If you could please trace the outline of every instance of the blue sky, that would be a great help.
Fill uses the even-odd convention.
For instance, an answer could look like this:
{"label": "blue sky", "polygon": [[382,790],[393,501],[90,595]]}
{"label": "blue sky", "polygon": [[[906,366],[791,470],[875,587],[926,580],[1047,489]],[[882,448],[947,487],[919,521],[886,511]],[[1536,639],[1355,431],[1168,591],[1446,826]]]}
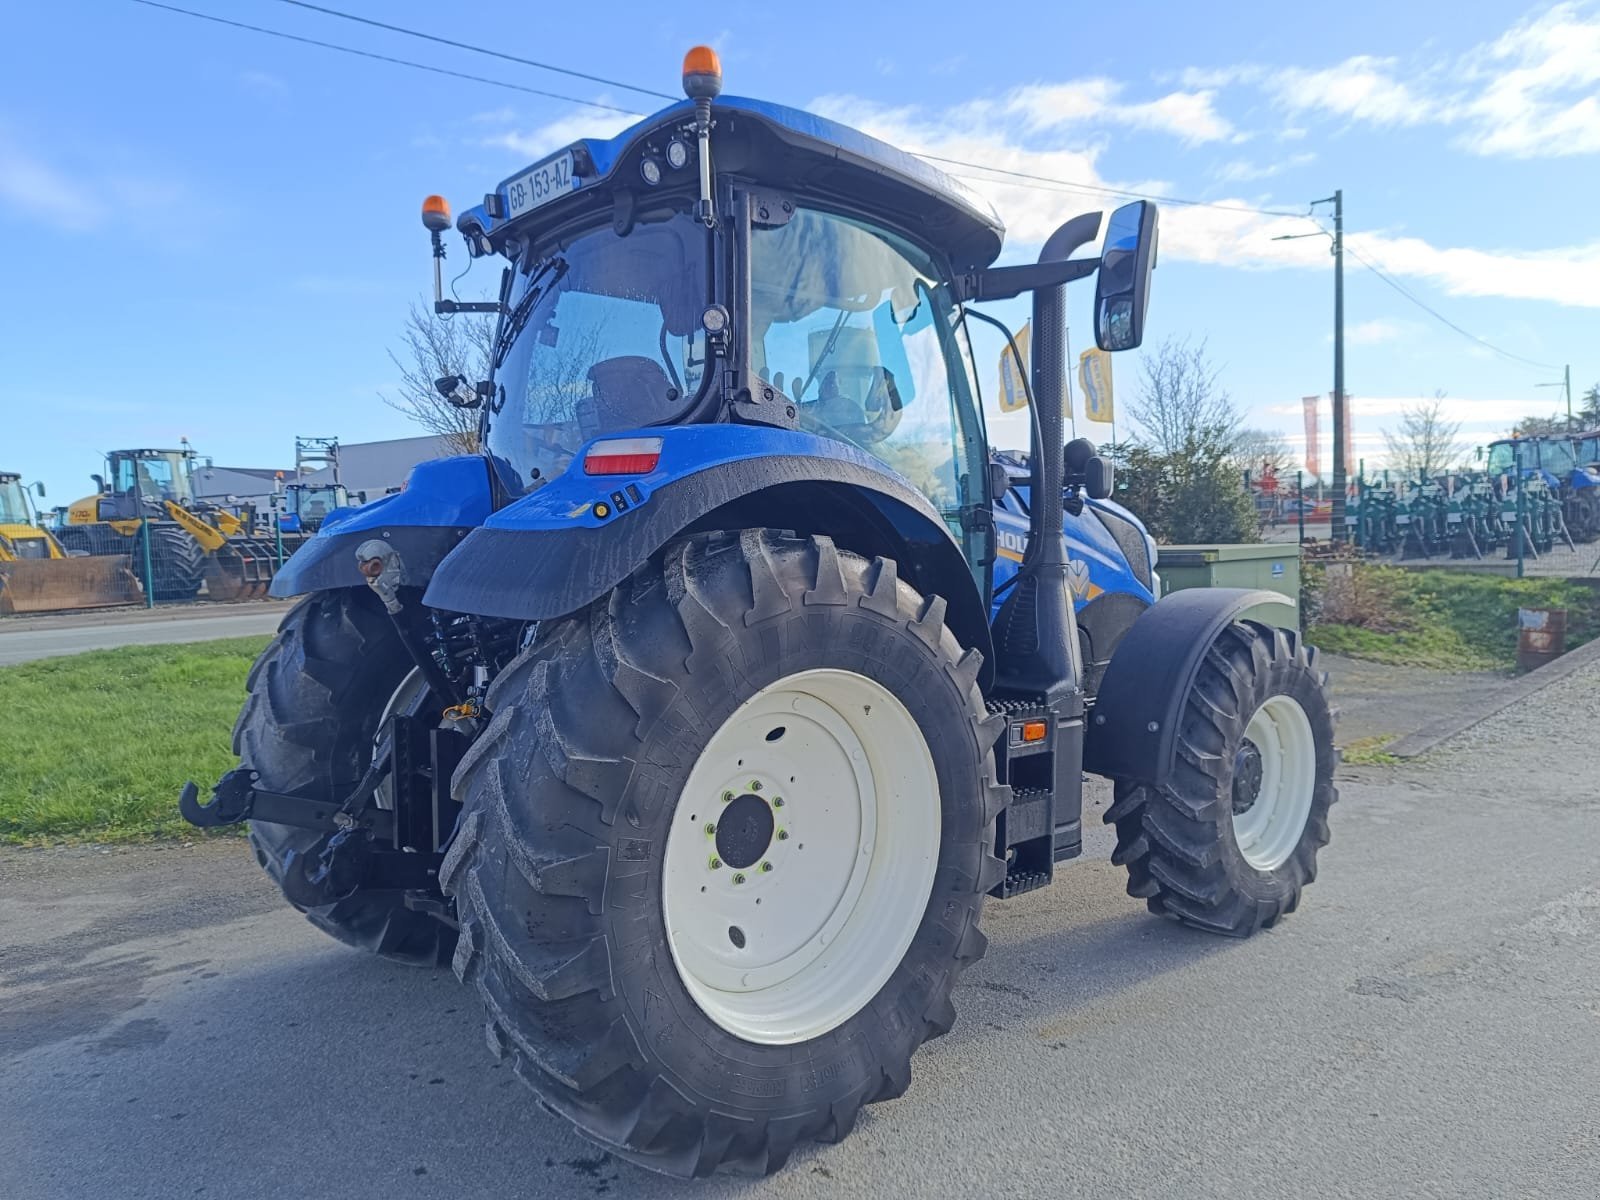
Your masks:
{"label": "blue sky", "polygon": [[[684,48],[700,40],[720,46],[729,91],[819,109],[916,150],[1076,182],[1292,212],[1342,187],[1351,246],[1453,321],[1505,350],[1545,364],[1572,364],[1575,389],[1600,379],[1600,5],[1351,1],[1335,11],[1268,3],[1010,6],[994,29],[972,5],[809,3],[780,21],[773,6],[721,6],[700,22],[691,6],[478,3],[469,10],[424,3],[333,0],[350,11],[671,92]],[[416,432],[377,398],[395,377],[389,358],[408,304],[428,287],[429,260],[416,206],[424,193],[442,191],[460,207],[526,162],[574,137],[612,133],[616,115],[298,45],[116,0],[13,6],[0,56],[0,227],[8,284],[0,297],[6,429],[0,464],[47,481],[54,503],[81,495],[107,446],[191,441],[223,465],[285,465],[296,433],[362,440]],[[1300,440],[1299,398],[1331,387],[1331,265],[1323,240],[1271,241],[1311,225],[1220,208],[1166,207],[1149,334],[1204,337],[1248,420]],[[1402,405],[1441,390],[1474,443],[1528,412],[1554,411],[1559,392],[1533,387],[1560,373],[1504,359],[1450,332],[1353,261],[1347,265],[1348,374],[1358,455],[1375,458]],[[650,98],[406,38],[267,0],[177,0],[186,8],[623,107],[654,108]],[[1013,230],[1006,256],[1025,259],[1060,219],[1115,202],[1098,193],[1005,185],[991,174],[983,189]],[[1074,348],[1089,343],[1087,288],[1072,301]],[[1130,389],[1138,369],[1126,354],[1118,362],[1119,391]],[[1015,419],[992,428],[1000,444],[1024,440]]]}

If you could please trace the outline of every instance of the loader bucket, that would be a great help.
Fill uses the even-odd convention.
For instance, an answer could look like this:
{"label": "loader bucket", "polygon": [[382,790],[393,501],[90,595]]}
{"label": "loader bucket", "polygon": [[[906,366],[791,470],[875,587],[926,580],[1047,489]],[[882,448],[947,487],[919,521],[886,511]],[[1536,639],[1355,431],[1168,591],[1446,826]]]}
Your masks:
{"label": "loader bucket", "polygon": [[59,558],[25,559],[0,563],[0,614],[28,613],[137,604],[143,602],[143,591],[131,570],[127,555],[108,555]]}
{"label": "loader bucket", "polygon": [[251,539],[231,539],[206,559],[206,585],[208,597],[213,600],[226,601],[263,598],[267,593],[275,567],[272,551],[262,543]]}

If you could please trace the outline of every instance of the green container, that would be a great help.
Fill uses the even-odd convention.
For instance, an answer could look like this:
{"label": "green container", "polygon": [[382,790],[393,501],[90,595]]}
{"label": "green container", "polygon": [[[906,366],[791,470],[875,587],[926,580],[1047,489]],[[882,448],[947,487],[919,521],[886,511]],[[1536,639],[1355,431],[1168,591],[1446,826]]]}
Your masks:
{"label": "green container", "polygon": [[1245,616],[1283,626],[1299,628],[1298,605],[1300,590],[1300,546],[1292,543],[1256,543],[1252,544],[1159,545],[1157,567],[1161,596],[1183,589],[1201,587],[1225,587],[1268,590],[1284,595],[1288,608],[1276,604],[1247,612]]}

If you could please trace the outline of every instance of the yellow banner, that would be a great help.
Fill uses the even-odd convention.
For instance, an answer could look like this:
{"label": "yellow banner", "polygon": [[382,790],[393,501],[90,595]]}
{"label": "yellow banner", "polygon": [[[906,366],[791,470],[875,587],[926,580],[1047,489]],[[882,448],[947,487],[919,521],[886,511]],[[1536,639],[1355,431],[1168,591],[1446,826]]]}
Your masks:
{"label": "yellow banner", "polygon": [[1079,359],[1079,380],[1084,395],[1085,415],[1088,420],[1105,423],[1114,423],[1112,355],[1095,347],[1082,352]]}
{"label": "yellow banner", "polygon": [[[1017,412],[1027,407],[1027,393],[1014,355],[1007,343],[1002,348],[999,364],[999,407],[1002,412]],[[1031,361],[1031,322],[1024,324],[1015,337],[1018,352],[1021,356],[1024,367]]]}

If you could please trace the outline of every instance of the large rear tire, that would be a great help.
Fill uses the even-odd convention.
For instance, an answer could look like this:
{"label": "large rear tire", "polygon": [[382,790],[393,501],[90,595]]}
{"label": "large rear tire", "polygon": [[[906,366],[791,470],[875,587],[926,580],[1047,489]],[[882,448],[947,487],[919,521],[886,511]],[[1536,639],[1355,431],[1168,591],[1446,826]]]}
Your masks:
{"label": "large rear tire", "polygon": [[955,980],[987,947],[978,925],[984,895],[1001,877],[993,826],[1008,792],[995,782],[991,748],[1002,722],[988,717],[975,682],[982,657],[961,647],[943,623],[944,603],[897,581],[896,564],[839,551],[829,540],[750,530],[684,540],[582,614],[541,625],[537,639],[492,685],[494,719],[458,769],[454,791],[465,807],[440,877],[457,902],[462,932],[454,965],[488,1007],[487,1039],[550,1108],[617,1155],[670,1175],[706,1176],[726,1162],[771,1173],[800,1141],[844,1138],[863,1105],[903,1093],[916,1047],[951,1028]]}
{"label": "large rear tire", "polygon": [[[380,604],[364,589],[320,592],[304,599],[286,615],[275,638],[254,665],[247,681],[249,695],[234,730],[234,751],[267,790],[321,794],[333,799],[360,779],[370,763],[381,716],[412,666]],[[456,932],[437,919],[405,907],[403,891],[362,888],[337,902],[308,908],[296,905],[313,925],[340,941],[396,961],[437,966],[449,960]],[[250,822],[250,841],[262,868],[282,888],[292,855],[316,857],[322,836],[311,830],[262,822]]]}
{"label": "large rear tire", "polygon": [[1181,713],[1176,762],[1165,786],[1118,780],[1105,820],[1116,825],[1117,844],[1112,861],[1128,868],[1128,894],[1145,899],[1151,911],[1211,932],[1244,938],[1296,909],[1303,889],[1315,879],[1317,852],[1329,842],[1328,811],[1337,796],[1332,780],[1336,758],[1332,718],[1315,652],[1295,632],[1242,621],[1224,630],[1208,651]]}
{"label": "large rear tire", "polygon": [[131,567],[142,581],[145,577],[143,537],[150,537],[150,571],[154,600],[158,602],[178,602],[192,600],[198,595],[205,576],[206,553],[192,535],[179,525],[145,521],[132,541]]}

